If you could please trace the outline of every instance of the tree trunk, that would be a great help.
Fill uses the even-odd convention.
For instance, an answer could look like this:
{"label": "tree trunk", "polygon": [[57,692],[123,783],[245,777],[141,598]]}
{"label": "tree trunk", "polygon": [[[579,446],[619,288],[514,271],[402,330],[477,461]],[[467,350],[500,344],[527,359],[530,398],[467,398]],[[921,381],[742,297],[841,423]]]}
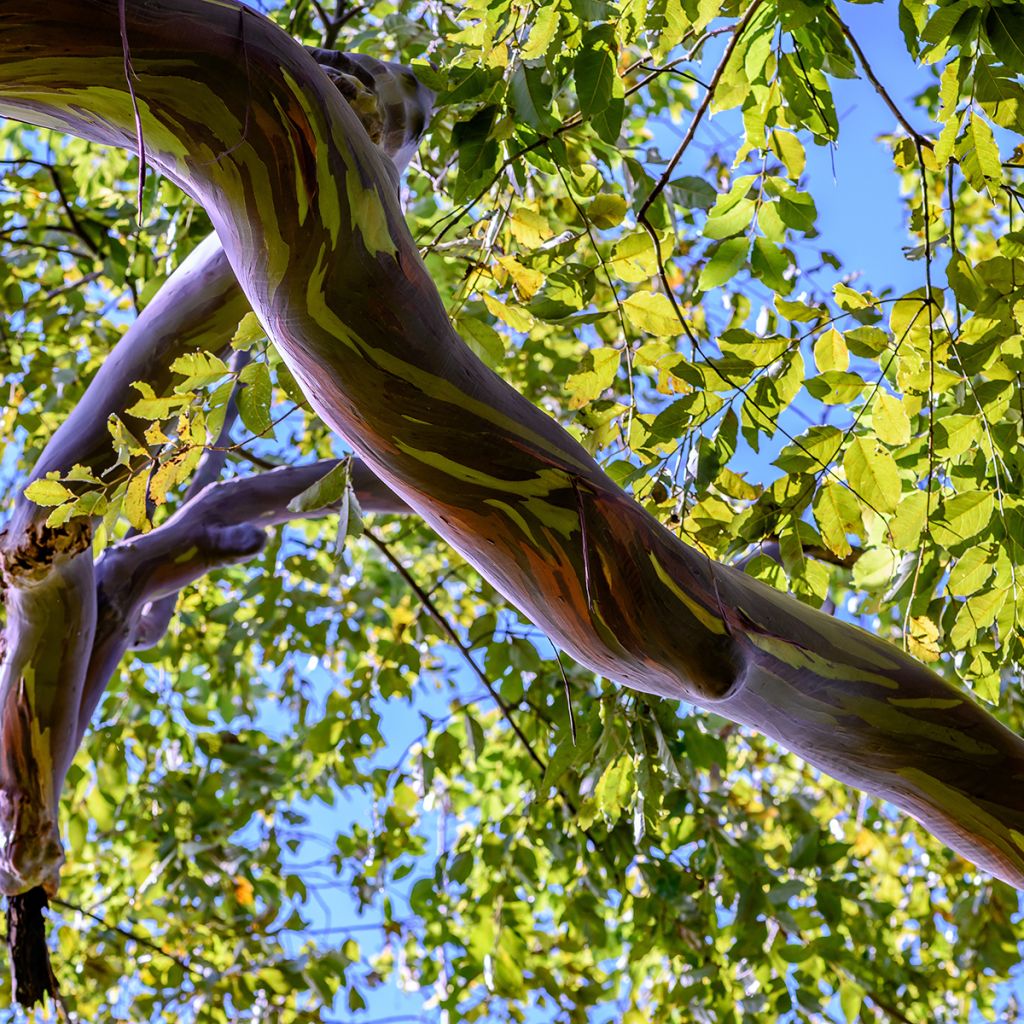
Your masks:
{"label": "tree trunk", "polygon": [[118,0],[0,0],[0,113],[127,148],[136,148],[136,108],[151,162],[205,204],[239,283],[315,409],[361,454],[366,464],[511,600],[581,662],[628,687],[691,701],[765,732],[831,774],[895,801],[957,850],[1010,883],[1024,887],[1024,744],[965,694],[889,644],[794,601],[688,548],[618,489],[570,435],[481,364],[456,336],[402,219],[387,165],[313,59],[269,21],[227,0],[157,0],[129,4],[121,25]]}

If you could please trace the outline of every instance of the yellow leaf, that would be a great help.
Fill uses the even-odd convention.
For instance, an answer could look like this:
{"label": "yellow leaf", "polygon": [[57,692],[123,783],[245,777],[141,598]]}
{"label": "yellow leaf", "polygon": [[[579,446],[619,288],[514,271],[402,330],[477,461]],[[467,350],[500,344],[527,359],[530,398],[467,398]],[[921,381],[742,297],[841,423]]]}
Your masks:
{"label": "yellow leaf", "polygon": [[245,907],[249,907],[254,905],[254,888],[251,882],[247,879],[241,876],[236,876],[234,880],[234,892],[235,898],[239,904]]}
{"label": "yellow leaf", "polygon": [[646,291],[633,293],[624,301],[623,306],[626,316],[636,328],[657,336],[677,335],[681,330],[679,321],[669,299],[663,294]]}
{"label": "yellow leaf", "polygon": [[485,294],[483,298],[486,306],[491,313],[517,331],[524,332],[529,330],[533,325],[533,317],[524,310],[513,306],[507,305],[495,297]]}
{"label": "yellow leaf", "polygon": [[25,488],[24,494],[31,501],[38,505],[45,506],[56,506],[74,497],[73,493],[56,479],[48,478],[34,481]]}
{"label": "yellow leaf", "polygon": [[147,444],[151,445],[164,444],[169,443],[170,439],[162,430],[159,422],[153,422],[144,432],[144,436]]}
{"label": "yellow leaf", "polygon": [[906,640],[910,652],[923,661],[930,662],[938,661],[940,654],[940,649],[938,643],[939,631],[937,626],[930,618],[923,616],[910,619],[910,630]]}
{"label": "yellow leaf", "polygon": [[820,372],[825,372],[833,370],[846,371],[849,365],[849,352],[842,334],[833,328],[822,334],[814,345],[814,352],[815,362]]}
{"label": "yellow leaf", "polygon": [[136,529],[144,533],[149,531],[151,527],[147,514],[148,470],[134,476],[129,482],[124,496],[123,510],[130,524]]}
{"label": "yellow leaf", "polygon": [[510,215],[509,226],[514,237],[525,246],[531,249],[539,247],[545,239],[551,237],[554,233],[546,218],[537,212],[525,207],[519,207]]}
{"label": "yellow leaf", "polygon": [[544,282],[544,274],[538,271],[527,268],[510,256],[500,257],[498,262],[508,273],[521,297],[527,300],[536,293]]}

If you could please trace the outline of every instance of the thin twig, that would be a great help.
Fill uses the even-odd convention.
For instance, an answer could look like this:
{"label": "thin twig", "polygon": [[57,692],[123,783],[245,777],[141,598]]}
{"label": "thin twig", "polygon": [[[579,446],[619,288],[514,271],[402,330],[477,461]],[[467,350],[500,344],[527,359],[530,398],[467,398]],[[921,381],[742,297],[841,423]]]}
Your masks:
{"label": "thin twig", "polygon": [[56,897],[50,897],[50,903],[90,918],[109,932],[114,933],[149,949],[172,961],[185,972],[201,979],[205,979],[205,973],[193,967],[185,960],[170,952],[151,940],[127,928],[109,922],[99,915],[76,905]]}
{"label": "thin twig", "polygon": [[667,185],[679,161],[691,143],[702,120],[713,98],[718,85],[746,27],[763,0],[753,0],[743,17],[736,25],[719,64],[716,68],[708,84],[704,95],[693,116],[683,139],[655,186],[642,204],[637,215],[637,221],[646,222],[646,213]]}
{"label": "thin twig", "polygon": [[908,121],[874,72],[855,36],[834,8],[830,6],[827,10],[829,15],[842,32],[856,55],[868,80],[888,107],[898,122],[918,146],[923,146],[930,149],[934,148],[933,142],[926,136],[917,131]]}
{"label": "thin twig", "polygon": [[119,0],[119,22],[125,79],[132,105],[135,124],[139,165],[137,199],[137,222],[141,227],[143,212],[143,193],[147,168],[145,144],[140,110],[132,79],[136,77],[131,60],[127,32],[126,0]]}
{"label": "thin twig", "polygon": [[498,706],[504,718],[542,773],[546,771],[547,765],[534,748],[513,717],[511,708],[503,699],[491,681],[475,662],[470,652],[454,628],[440,611],[426,591],[410,573],[391,550],[388,544],[368,528],[364,528],[364,534],[384,556],[414,592],[424,608],[447,636]]}

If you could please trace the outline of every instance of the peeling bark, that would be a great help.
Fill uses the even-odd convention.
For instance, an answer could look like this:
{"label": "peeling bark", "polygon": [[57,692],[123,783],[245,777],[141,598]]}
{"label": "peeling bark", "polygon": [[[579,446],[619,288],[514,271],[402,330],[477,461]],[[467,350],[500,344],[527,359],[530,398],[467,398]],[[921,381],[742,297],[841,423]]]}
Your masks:
{"label": "peeling bark", "polygon": [[[455,334],[404,224],[387,165],[311,57],[270,22],[226,0],[153,0],[128,7],[126,28],[147,151],[152,162],[207,207],[243,290],[317,412],[357,449],[371,468],[508,597],[581,662],[627,686],[700,704],[765,732],[836,777],[893,800],[965,856],[1016,886],[1024,887],[1024,743],[954,687],[891,645],[796,602],[688,548],[622,493],[562,429],[483,366]],[[43,10],[29,0],[0,0],[0,113],[103,142],[135,148],[135,118],[123,71],[116,0],[52,0]]]}

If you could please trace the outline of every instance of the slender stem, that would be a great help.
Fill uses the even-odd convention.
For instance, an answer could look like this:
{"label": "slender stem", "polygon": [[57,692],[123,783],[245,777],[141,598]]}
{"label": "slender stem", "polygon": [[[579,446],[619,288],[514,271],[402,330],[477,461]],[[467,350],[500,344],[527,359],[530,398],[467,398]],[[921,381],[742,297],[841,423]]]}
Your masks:
{"label": "slender stem", "polygon": [[505,719],[543,775],[547,766],[515,720],[510,706],[504,700],[491,681],[475,662],[470,652],[454,628],[440,611],[432,599],[391,550],[388,544],[369,529],[364,529],[364,534],[384,556],[411,588],[425,609],[443,631],[496,703]]}
{"label": "slender stem", "polygon": [[930,149],[934,148],[933,142],[914,128],[903,114],[875,73],[858,41],[851,30],[833,7],[829,7],[827,12],[843,33],[857,57],[868,80],[893,114],[898,122],[918,146],[923,146]]}
{"label": "slender stem", "polygon": [[684,137],[655,186],[642,204],[637,215],[638,222],[646,220],[646,213],[667,185],[679,161],[695,137],[696,131],[709,107],[719,83],[743,33],[761,4],[762,0],[754,0],[736,26],[720,61],[707,85],[705,93],[693,116]]}

